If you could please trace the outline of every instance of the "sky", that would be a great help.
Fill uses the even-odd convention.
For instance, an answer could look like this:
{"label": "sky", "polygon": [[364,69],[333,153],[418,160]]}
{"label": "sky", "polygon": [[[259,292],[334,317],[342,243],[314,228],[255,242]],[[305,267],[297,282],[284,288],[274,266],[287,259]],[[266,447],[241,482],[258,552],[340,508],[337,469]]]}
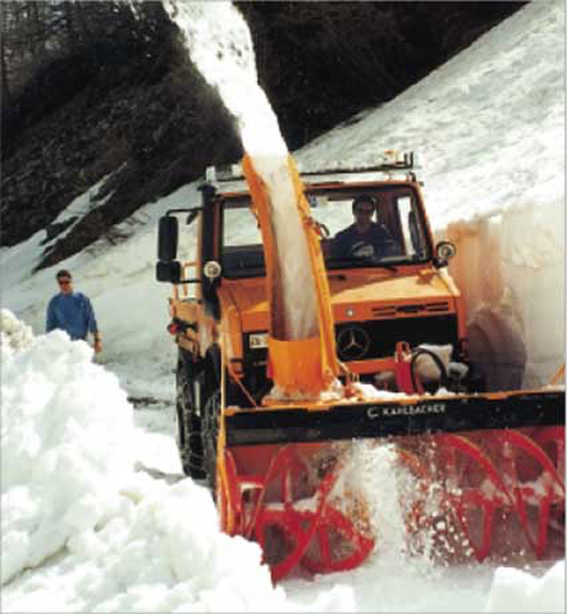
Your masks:
{"label": "sky", "polygon": [[[564,563],[537,563],[514,568],[487,563],[450,568],[403,556],[396,546],[396,515],[383,514],[383,547],[358,570],[309,579],[294,578],[273,587],[256,544],[221,534],[211,496],[202,485],[182,477],[173,436],[174,345],[166,332],[168,286],[154,281],[157,218],[169,208],[197,201],[196,185],[188,185],[156,203],[149,203],[120,225],[130,238],[115,247],[102,240],[54,267],[32,274],[41,253],[45,230],[13,248],[2,248],[2,312],[0,321],[2,356],[2,611],[10,612],[97,611],[377,611],[528,612],[564,611]],[[365,112],[294,154],[301,164],[367,163],[384,148],[413,149],[421,156],[426,202],[437,236],[452,238],[459,251],[450,269],[465,294],[470,318],[495,335],[504,329],[518,337],[528,355],[524,386],[543,385],[564,360],[564,4],[553,1],[531,3],[390,103]],[[104,353],[95,359],[89,347],[57,331],[43,335],[46,301],[56,290],[54,274],[62,266],[73,271],[76,287],[92,299],[103,336]],[[68,206],[58,221],[95,208],[99,183]],[[389,478],[387,453],[379,463],[384,484]],[[188,260],[193,246],[191,238],[183,247]],[[394,502],[385,497],[385,511]]]}

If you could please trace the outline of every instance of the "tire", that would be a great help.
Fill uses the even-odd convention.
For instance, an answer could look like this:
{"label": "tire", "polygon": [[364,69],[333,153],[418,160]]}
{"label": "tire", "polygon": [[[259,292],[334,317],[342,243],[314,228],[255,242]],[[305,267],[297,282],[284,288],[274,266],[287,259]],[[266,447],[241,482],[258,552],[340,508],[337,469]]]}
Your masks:
{"label": "tire", "polygon": [[206,475],[207,482],[214,497],[216,493],[217,457],[217,448],[219,425],[221,406],[221,396],[220,389],[216,389],[209,397],[205,405],[203,413],[202,424],[203,462],[203,468]]}
{"label": "tire", "polygon": [[203,479],[205,475],[203,468],[203,445],[201,431],[201,419],[193,398],[192,388],[193,380],[190,372],[192,363],[185,359],[181,350],[177,367],[176,386],[176,411],[177,433],[177,444],[184,473],[195,479]]}

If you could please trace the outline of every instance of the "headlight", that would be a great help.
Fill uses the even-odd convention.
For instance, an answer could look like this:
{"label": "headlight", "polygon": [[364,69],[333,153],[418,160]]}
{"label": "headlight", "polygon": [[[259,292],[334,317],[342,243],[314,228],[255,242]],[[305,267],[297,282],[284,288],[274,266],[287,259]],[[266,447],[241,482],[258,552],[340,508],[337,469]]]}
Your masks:
{"label": "headlight", "polygon": [[268,337],[267,333],[253,333],[249,335],[249,345],[250,349],[262,349],[268,347],[267,338]]}
{"label": "headlight", "polygon": [[214,260],[210,260],[205,263],[203,267],[203,272],[204,276],[211,280],[213,280],[219,277],[222,271],[222,267],[218,262]]}
{"label": "headlight", "polygon": [[436,245],[435,250],[438,257],[442,260],[447,261],[455,256],[456,252],[456,246],[452,243],[448,241],[441,241]]}

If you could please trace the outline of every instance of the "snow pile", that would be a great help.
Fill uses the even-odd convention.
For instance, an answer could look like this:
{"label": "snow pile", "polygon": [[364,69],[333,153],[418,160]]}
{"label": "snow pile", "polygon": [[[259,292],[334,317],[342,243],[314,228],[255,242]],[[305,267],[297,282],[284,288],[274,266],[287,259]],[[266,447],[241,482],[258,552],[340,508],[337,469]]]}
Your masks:
{"label": "snow pile", "polygon": [[94,528],[81,531],[68,540],[64,557],[53,560],[42,575],[24,575],[4,588],[5,611],[63,611],[68,610],[117,612],[130,611],[285,611],[285,593],[282,588],[273,589],[268,568],[260,565],[261,552],[258,546],[241,538],[232,538],[218,530],[216,509],[208,492],[188,479],[171,486],[140,473],[132,476],[120,491],[120,505]]}
{"label": "snow pile", "polygon": [[482,364],[490,389],[532,388],[547,384],[564,360],[565,347],[564,250],[564,217],[563,204],[558,194],[558,201],[552,205],[511,207],[499,215],[469,223],[453,223],[448,226],[446,234],[456,245],[461,256],[450,267],[465,297],[470,316],[469,326],[471,356],[475,363]]}
{"label": "snow pile", "polygon": [[164,5],[184,35],[189,54],[207,81],[218,90],[226,107],[236,119],[244,149],[251,156],[255,170],[263,180],[270,197],[278,263],[281,270],[283,291],[278,288],[284,305],[286,328],[282,331],[273,331],[279,338],[300,339],[316,336],[318,329],[315,288],[310,266],[306,237],[296,204],[294,190],[288,166],[288,150],[281,134],[276,116],[264,92],[258,83],[254,51],[249,29],[241,14],[231,3],[220,2],[212,3],[165,0]]}
{"label": "snow pile", "polygon": [[558,562],[541,577],[537,577],[518,569],[502,567],[498,568],[495,573],[485,612],[565,612],[565,561]]}
{"label": "snow pile", "polygon": [[117,505],[117,487],[133,460],[125,444],[126,434],[132,427],[132,410],[114,375],[91,363],[92,351],[85,342],[72,342],[61,330],[33,339],[29,328],[19,322],[7,311],[2,314],[2,341],[10,338],[13,352],[3,353],[2,376],[2,546],[3,553],[2,582],[7,581],[24,568],[38,565],[47,557],[59,551],[71,536],[95,526],[108,511]]}
{"label": "snow pile", "polygon": [[0,312],[0,346],[3,358],[6,359],[13,356],[13,354],[28,348],[32,345],[33,337],[32,328],[21,322],[14,316],[12,312],[3,308]]}
{"label": "snow pile", "polygon": [[[178,608],[201,610],[224,610],[283,609],[284,591],[273,589],[268,568],[260,564],[260,547],[241,538],[232,538],[218,531],[218,517],[209,491],[187,479],[170,486],[134,469],[137,435],[132,423],[132,409],[115,376],[92,362],[92,350],[82,341],[73,342],[60,330],[33,339],[28,328],[7,311],[2,314],[2,340],[18,340],[18,348],[2,356],[2,577],[5,611],[59,611],[71,609],[114,611],[133,610],[160,611]],[[41,577],[23,571],[43,564],[51,571]],[[54,577],[60,580],[57,590],[53,589]]]}

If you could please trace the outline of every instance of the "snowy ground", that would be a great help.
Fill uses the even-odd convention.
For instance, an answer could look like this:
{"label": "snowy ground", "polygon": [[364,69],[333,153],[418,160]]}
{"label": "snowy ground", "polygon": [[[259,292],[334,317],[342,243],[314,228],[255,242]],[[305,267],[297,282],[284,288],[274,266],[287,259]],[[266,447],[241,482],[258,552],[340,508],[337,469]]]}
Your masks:
{"label": "snowy ground", "polygon": [[[273,589],[256,545],[220,534],[210,494],[201,486],[182,478],[172,434],[175,351],[166,330],[168,286],[154,282],[156,220],[166,209],[196,201],[196,186],[186,186],[168,198],[146,206],[121,226],[132,236],[118,247],[102,241],[55,267],[32,275],[46,233],[42,230],[24,243],[2,250],[2,304],[33,329],[35,336],[7,313],[2,318],[2,611],[453,611],[564,611],[564,564],[539,564],[522,571],[488,564],[453,568],[436,567],[425,560],[408,560],[394,549],[376,553],[360,570],[308,580],[293,579]],[[436,230],[457,242],[459,253],[451,270],[464,290],[471,317],[481,323],[503,322],[520,337],[529,358],[525,386],[545,383],[564,359],[564,55],[564,4],[557,1],[532,3],[394,101],[360,116],[359,122],[338,128],[297,153],[302,164],[365,163],[385,148],[413,149],[422,154],[426,201]],[[73,271],[77,287],[92,299],[104,338],[104,354],[94,359],[84,343],[70,343],[61,332],[43,336],[46,301],[56,291],[54,273],[61,265]],[[90,210],[95,187],[74,202],[61,217]]]}

